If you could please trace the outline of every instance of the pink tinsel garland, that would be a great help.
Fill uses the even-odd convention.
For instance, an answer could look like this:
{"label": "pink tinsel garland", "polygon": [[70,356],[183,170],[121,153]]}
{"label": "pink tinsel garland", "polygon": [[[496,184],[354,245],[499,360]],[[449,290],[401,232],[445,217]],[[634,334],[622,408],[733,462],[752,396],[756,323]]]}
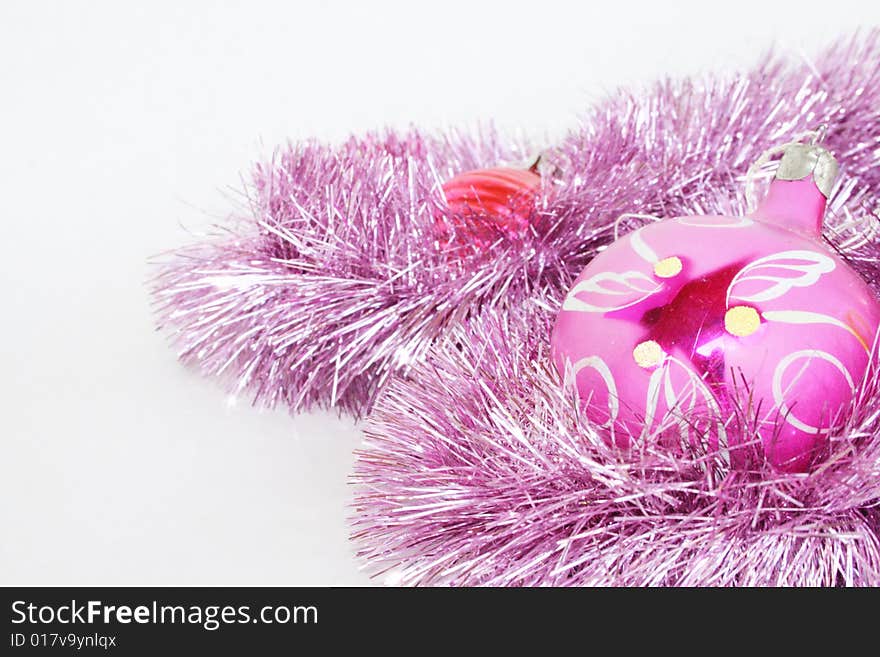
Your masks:
{"label": "pink tinsel garland", "polygon": [[572,278],[615,234],[634,225],[626,213],[665,216],[743,211],[745,172],[764,150],[826,123],[825,146],[837,156],[844,171],[829,205],[825,236],[880,290],[880,247],[875,213],[880,192],[880,33],[873,33],[837,44],[810,63],[772,57],[743,75],[659,83],[643,93],[619,92],[589,111],[578,128],[544,154],[554,173],[546,178],[529,234],[515,241],[502,237],[483,255],[439,249],[432,231],[442,181],[464,170],[522,160],[531,153],[525,145],[506,145],[498,134],[427,136],[414,130],[350,140],[338,147],[309,143],[291,146],[255,169],[251,213],[232,222],[216,240],[172,254],[154,282],[160,322],[171,331],[183,360],[224,379],[234,391],[250,390],[256,403],[301,409],[332,405],[361,416],[374,408],[367,424],[368,445],[359,457],[356,538],[370,564],[407,584],[880,584],[880,433],[876,370],[827,463],[808,475],[778,476],[759,464],[750,472],[723,472],[693,459],[649,450],[627,455],[608,448],[562,390],[547,361],[546,346],[552,314]]}

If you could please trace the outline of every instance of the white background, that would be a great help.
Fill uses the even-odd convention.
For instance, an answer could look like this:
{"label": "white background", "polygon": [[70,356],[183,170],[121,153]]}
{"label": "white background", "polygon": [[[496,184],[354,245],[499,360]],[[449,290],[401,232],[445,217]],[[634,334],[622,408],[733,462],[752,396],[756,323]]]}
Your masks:
{"label": "white background", "polygon": [[346,482],[359,436],[354,423],[325,414],[291,418],[285,411],[261,412],[227,399],[214,384],[183,369],[153,325],[145,289],[148,256],[183,243],[230,210],[229,194],[251,163],[282,140],[313,135],[328,139],[386,125],[436,127],[494,119],[501,127],[552,136],[572,125],[579,110],[619,85],[646,82],[658,76],[743,67],[773,44],[808,54],[835,36],[862,26],[880,24],[880,4],[874,0],[822,2],[446,2],[438,3],[153,2],[139,9],[120,2],[4,2],[0,3],[0,372],[0,584],[368,584],[347,540],[351,491]]}

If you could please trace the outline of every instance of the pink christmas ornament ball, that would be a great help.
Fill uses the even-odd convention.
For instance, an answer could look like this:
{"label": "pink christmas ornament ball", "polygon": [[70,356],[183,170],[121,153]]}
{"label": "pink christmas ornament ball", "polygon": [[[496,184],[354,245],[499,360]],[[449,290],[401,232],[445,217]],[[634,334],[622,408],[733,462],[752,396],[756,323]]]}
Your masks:
{"label": "pink christmas ornament ball", "polygon": [[585,268],[566,297],[553,330],[552,349],[556,366],[575,386],[590,418],[606,430],[609,440],[622,447],[658,440],[676,449],[710,451],[727,465],[740,466],[748,462],[750,435],[765,458],[778,470],[801,473],[823,458],[829,432],[859,394],[880,324],[880,303],[863,279],[821,241],[822,219],[838,168],[831,154],[817,145],[789,144],[764,202],[749,216],[684,216],[649,224],[614,242]]}

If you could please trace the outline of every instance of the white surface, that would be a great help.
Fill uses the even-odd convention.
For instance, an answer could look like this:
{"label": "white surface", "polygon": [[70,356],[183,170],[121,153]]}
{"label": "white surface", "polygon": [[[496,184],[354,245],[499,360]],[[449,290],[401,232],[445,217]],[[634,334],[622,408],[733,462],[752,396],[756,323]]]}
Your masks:
{"label": "white surface", "polygon": [[0,2],[0,185],[3,213],[0,247],[2,398],[0,478],[0,584],[364,584],[370,581],[358,569],[347,540],[348,475],[359,436],[353,424],[326,415],[292,418],[283,411],[260,413],[243,404],[231,407],[216,386],[178,367],[162,336],[154,332],[144,285],[147,256],[189,240],[181,225],[197,231],[230,208],[226,195],[253,160],[283,138],[314,135],[335,140],[351,131],[412,122],[425,127],[493,119],[502,126],[545,135],[562,131],[588,102],[620,84],[751,63],[772,43],[809,52],[844,30],[880,23],[880,4],[873,0],[825,2],[563,3],[363,3],[155,2],[139,9],[114,2],[49,3]]}

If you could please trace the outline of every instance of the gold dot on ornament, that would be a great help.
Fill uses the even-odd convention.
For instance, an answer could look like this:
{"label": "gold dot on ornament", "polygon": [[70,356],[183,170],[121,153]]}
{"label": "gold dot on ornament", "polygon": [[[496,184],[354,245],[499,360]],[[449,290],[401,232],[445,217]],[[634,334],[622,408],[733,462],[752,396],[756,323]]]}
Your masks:
{"label": "gold dot on ornament", "polygon": [[654,273],[657,277],[664,278],[670,278],[679,274],[682,270],[683,266],[681,260],[675,256],[671,256],[658,261],[654,266]]}
{"label": "gold dot on ornament", "polygon": [[760,326],[760,317],[755,309],[747,306],[735,306],[726,311],[724,322],[725,328],[729,334],[739,337],[746,337],[756,332]]}
{"label": "gold dot on ornament", "polygon": [[665,354],[661,346],[656,342],[652,340],[648,340],[640,343],[633,349],[633,356],[637,365],[643,368],[652,368],[661,364],[665,358]]}

